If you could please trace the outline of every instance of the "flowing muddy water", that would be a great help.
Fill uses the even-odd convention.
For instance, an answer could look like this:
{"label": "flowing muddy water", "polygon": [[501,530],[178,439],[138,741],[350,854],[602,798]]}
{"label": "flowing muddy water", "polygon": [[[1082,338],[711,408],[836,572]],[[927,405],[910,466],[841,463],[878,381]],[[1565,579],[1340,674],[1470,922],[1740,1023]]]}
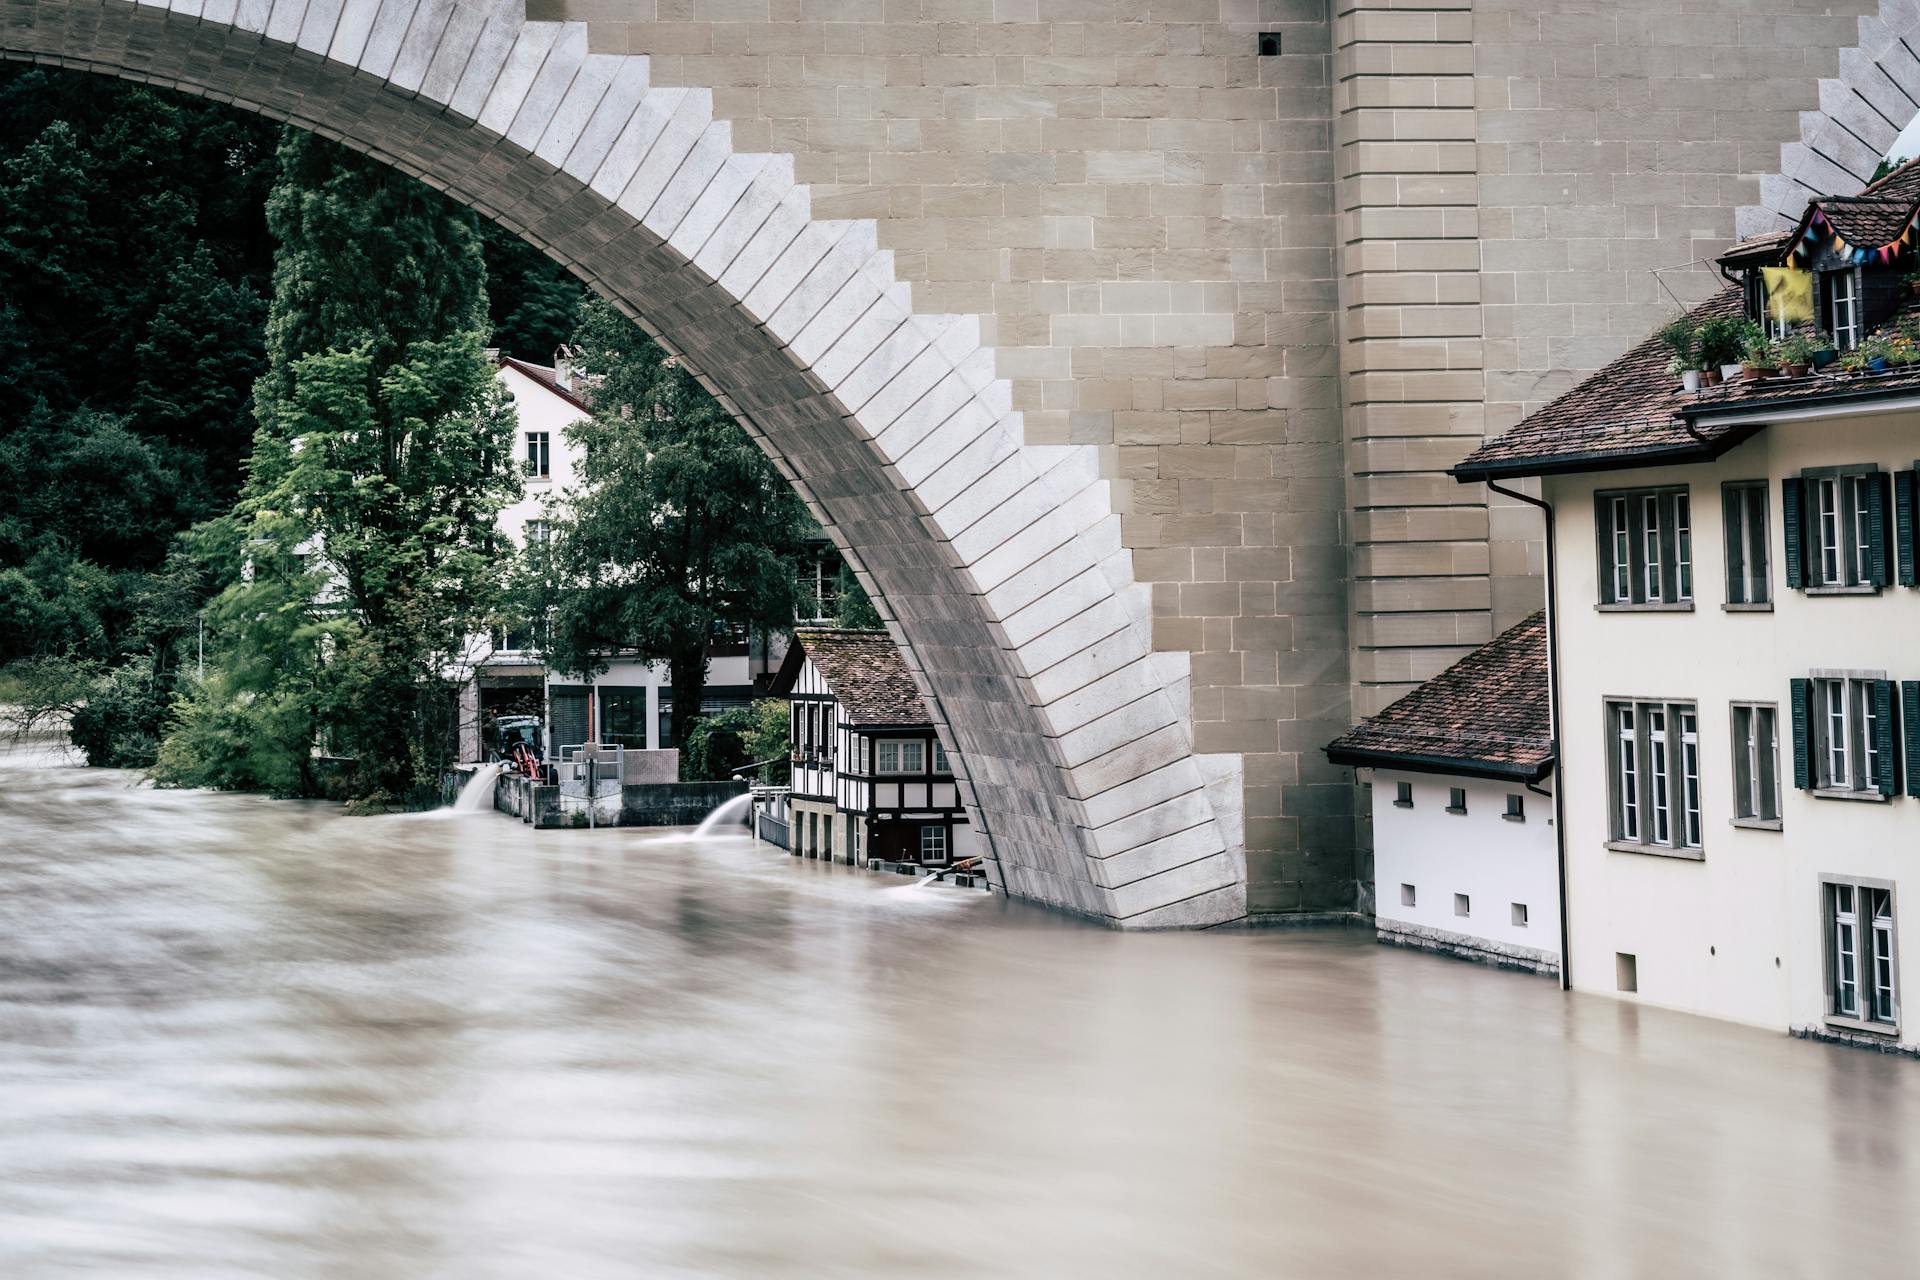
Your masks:
{"label": "flowing muddy water", "polygon": [[1564,998],[1550,982],[1377,947],[1359,931],[1124,936],[977,894],[795,860],[747,840],[628,830],[534,832],[501,817],[350,819],[329,806],[143,788],[131,774],[53,768],[14,756],[0,777],[0,1277],[598,1280],[602,1277],[1914,1276],[1920,1264],[1920,1064],[1592,998]]}

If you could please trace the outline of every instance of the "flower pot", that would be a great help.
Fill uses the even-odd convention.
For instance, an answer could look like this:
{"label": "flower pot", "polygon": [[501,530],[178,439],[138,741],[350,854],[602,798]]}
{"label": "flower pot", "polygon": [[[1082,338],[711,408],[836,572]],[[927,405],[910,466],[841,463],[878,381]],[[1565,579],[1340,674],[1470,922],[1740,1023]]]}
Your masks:
{"label": "flower pot", "polygon": [[1703,374],[1702,370],[1687,370],[1682,373],[1683,388],[1687,393],[1696,392],[1701,388]]}
{"label": "flower pot", "polygon": [[1715,369],[1706,369],[1701,372],[1702,387],[1711,387],[1720,385],[1722,381],[1719,371]]}
{"label": "flower pot", "polygon": [[1784,367],[1785,374],[1790,378],[1800,378],[1808,375],[1811,367],[1806,363],[1787,363]]}
{"label": "flower pot", "polygon": [[1767,376],[1768,370],[1763,366],[1752,364],[1743,364],[1740,368],[1740,379],[1745,382],[1755,382],[1763,380]]}
{"label": "flower pot", "polygon": [[1822,370],[1833,364],[1838,357],[1837,349],[1828,348],[1812,353],[1812,365],[1815,370]]}
{"label": "flower pot", "polygon": [[1868,367],[1871,372],[1878,373],[1887,372],[1890,367],[1889,361],[1883,357],[1873,357],[1868,360]]}
{"label": "flower pot", "polygon": [[1740,363],[1721,364],[1719,371],[1722,382],[1730,382],[1740,377],[1743,367]]}

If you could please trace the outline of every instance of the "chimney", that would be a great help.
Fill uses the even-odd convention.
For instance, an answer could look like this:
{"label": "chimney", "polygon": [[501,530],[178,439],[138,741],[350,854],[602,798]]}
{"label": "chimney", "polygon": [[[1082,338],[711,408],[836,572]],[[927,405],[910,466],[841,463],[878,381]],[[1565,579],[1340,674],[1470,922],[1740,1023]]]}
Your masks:
{"label": "chimney", "polygon": [[553,360],[555,382],[561,389],[570,391],[574,389],[573,350],[563,343],[555,349]]}
{"label": "chimney", "polygon": [[489,364],[498,365],[501,361],[501,349],[497,347],[488,347],[483,350],[485,358]]}

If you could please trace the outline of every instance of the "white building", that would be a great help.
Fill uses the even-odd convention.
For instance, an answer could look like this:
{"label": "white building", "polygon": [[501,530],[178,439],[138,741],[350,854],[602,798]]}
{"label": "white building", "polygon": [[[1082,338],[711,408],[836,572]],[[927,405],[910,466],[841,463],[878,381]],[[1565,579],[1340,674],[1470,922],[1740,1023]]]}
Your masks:
{"label": "white building", "polygon": [[897,647],[885,631],[802,629],[796,632],[772,689],[792,702],[792,772],[789,797],[790,851],[796,855],[858,864],[873,859],[941,866],[975,854],[976,848],[951,765]]}
{"label": "white building", "polygon": [[[620,745],[632,750],[669,748],[672,743],[670,678],[665,664],[609,654],[608,669],[588,683],[579,677],[549,671],[537,652],[531,628],[512,629],[476,639],[470,665],[474,676],[462,687],[461,759],[484,759],[490,720],[500,715],[535,714],[547,725],[547,752],[590,741]],[[518,418],[515,452],[523,467],[524,496],[498,513],[498,528],[516,547],[545,536],[548,504],[578,485],[578,450],[567,438],[565,428],[590,416],[591,409],[563,348],[550,368],[507,357],[499,358],[497,377],[513,398]],[[741,635],[714,640],[702,709],[716,711],[743,704],[764,692],[785,651],[785,638]],[[829,610],[834,596],[827,587],[838,563],[824,541],[816,561],[816,610]]]}
{"label": "white building", "polygon": [[1379,940],[1547,974],[1560,969],[1560,890],[1552,794],[1540,786],[1553,767],[1547,693],[1547,639],[1544,615],[1536,613],[1327,746],[1331,762],[1370,771],[1377,932]]}
{"label": "white building", "polygon": [[[1536,478],[1549,515],[1550,601],[1559,636],[1557,687],[1572,981],[1576,988],[1827,1038],[1920,1053],[1920,1029],[1903,1012],[1903,994],[1920,988],[1920,946],[1902,945],[1903,907],[1920,882],[1920,602],[1913,471],[1920,451],[1920,363],[1877,374],[1816,373],[1683,393],[1665,371],[1667,353],[1647,343],[1472,455],[1455,472],[1464,481]],[[1760,315],[1761,267],[1809,267],[1820,324],[1848,347],[1899,326],[1920,172],[1900,171],[1869,201],[1827,201],[1794,232],[1739,248],[1725,263],[1753,277],[1700,308],[1697,317]]]}

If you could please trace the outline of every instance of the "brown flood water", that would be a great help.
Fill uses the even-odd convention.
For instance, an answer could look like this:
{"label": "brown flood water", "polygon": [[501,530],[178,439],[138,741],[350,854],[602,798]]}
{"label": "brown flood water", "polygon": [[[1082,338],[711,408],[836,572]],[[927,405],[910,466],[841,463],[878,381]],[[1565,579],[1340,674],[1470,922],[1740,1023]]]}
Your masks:
{"label": "brown flood water", "polygon": [[503,817],[347,819],[330,807],[144,788],[128,774],[39,767],[0,759],[0,1278],[594,1280],[604,1277],[1335,1277],[1913,1276],[1920,1273],[1920,1064],[1557,991],[1550,982],[1382,948],[1358,931],[1123,936],[983,896],[797,861],[745,839],[634,831],[533,833]]}

